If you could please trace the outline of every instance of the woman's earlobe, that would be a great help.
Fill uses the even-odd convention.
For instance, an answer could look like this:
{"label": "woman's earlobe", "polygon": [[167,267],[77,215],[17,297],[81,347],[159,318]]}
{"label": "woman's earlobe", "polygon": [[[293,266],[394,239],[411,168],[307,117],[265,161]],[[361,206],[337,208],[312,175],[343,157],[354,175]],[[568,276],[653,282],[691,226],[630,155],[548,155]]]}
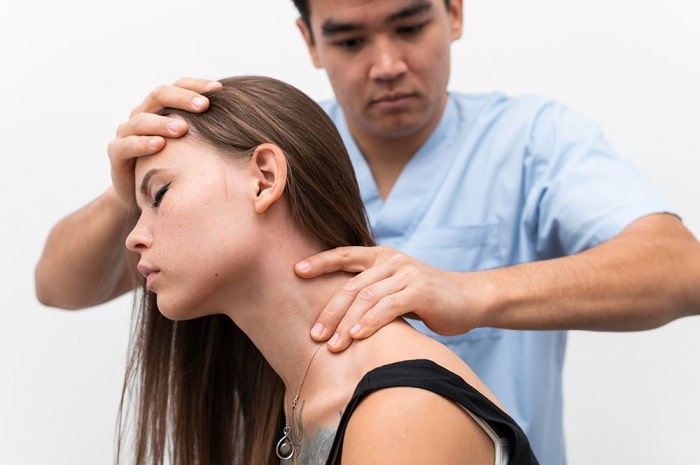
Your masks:
{"label": "woman's earlobe", "polygon": [[256,178],[258,190],[255,199],[255,210],[258,214],[264,212],[282,196],[286,187],[287,167],[287,163],[285,155],[281,148],[274,144],[266,143],[258,146],[255,150],[251,158],[252,167],[254,171]]}

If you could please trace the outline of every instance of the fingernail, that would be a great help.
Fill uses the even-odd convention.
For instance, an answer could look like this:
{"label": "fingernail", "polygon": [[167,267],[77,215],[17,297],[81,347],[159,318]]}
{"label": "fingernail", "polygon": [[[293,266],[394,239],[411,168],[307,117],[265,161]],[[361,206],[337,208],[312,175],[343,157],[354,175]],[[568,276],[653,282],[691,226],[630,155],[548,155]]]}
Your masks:
{"label": "fingernail", "polygon": [[155,150],[159,147],[160,141],[160,139],[158,138],[150,138],[148,142],[148,145],[149,149],[154,150]]}
{"label": "fingernail", "polygon": [[217,89],[222,86],[220,85],[222,84],[217,81],[211,81],[207,83],[206,88],[207,91]]}
{"label": "fingernail", "polygon": [[339,342],[340,336],[338,333],[335,333],[328,343],[330,345],[335,345]]}
{"label": "fingernail", "polygon": [[318,323],[315,323],[312,328],[311,331],[311,336],[314,338],[319,338],[321,337],[323,332],[323,328],[322,324]]}
{"label": "fingernail", "polygon": [[350,335],[354,337],[357,336],[362,328],[362,327],[359,323],[355,325],[349,330]]}
{"label": "fingernail", "polygon": [[199,96],[192,98],[192,103],[196,108],[200,108],[206,104],[206,99],[203,97]]}
{"label": "fingernail", "polygon": [[305,272],[309,270],[310,269],[310,265],[309,262],[305,261],[300,261],[302,262],[297,263],[297,269],[302,272]]}
{"label": "fingernail", "polygon": [[182,122],[178,121],[172,121],[167,124],[168,130],[173,133],[175,133],[179,132],[182,127]]}

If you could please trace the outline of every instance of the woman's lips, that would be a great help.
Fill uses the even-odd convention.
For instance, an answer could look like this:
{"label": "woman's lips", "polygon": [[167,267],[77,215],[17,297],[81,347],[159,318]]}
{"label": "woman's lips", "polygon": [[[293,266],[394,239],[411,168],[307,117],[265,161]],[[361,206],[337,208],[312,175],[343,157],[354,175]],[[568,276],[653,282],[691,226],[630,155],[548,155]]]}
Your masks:
{"label": "woman's lips", "polygon": [[137,265],[137,269],[141,275],[143,275],[146,280],[146,286],[150,291],[152,288],[153,282],[156,278],[159,273],[159,270],[144,264],[140,263]]}

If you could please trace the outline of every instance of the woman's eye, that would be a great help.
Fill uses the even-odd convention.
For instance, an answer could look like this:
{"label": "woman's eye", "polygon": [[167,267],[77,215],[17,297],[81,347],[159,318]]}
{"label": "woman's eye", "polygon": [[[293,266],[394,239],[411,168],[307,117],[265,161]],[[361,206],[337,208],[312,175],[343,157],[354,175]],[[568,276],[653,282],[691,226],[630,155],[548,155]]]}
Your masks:
{"label": "woman's eye", "polygon": [[163,198],[169,187],[170,183],[167,183],[156,192],[153,198],[154,200],[152,206],[154,208],[159,206]]}

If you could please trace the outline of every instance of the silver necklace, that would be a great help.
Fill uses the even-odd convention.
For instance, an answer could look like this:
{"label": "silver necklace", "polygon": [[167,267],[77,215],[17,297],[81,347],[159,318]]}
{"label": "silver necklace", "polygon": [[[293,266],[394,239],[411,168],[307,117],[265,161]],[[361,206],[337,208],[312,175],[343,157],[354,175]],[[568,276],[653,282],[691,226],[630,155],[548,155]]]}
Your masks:
{"label": "silver necklace", "polygon": [[[275,450],[277,455],[280,459],[287,460],[291,459],[293,457],[295,450],[294,442],[290,436],[291,430],[286,412],[286,406],[283,405],[285,416],[285,425],[283,429],[283,436],[277,443]],[[319,343],[313,353],[308,363],[303,375],[296,395],[291,403],[291,419],[294,420],[296,406],[304,383],[311,365],[322,344]]]}

